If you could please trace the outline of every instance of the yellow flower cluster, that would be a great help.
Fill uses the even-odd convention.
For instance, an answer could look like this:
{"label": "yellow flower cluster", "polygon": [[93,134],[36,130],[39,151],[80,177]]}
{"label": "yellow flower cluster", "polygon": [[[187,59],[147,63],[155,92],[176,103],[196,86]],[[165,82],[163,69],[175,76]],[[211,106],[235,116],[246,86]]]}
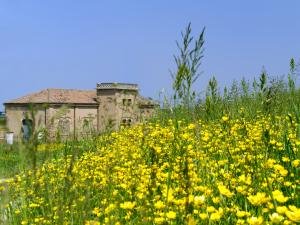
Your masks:
{"label": "yellow flower cluster", "polygon": [[251,121],[242,118],[234,120],[225,115],[220,121],[207,123],[202,120],[188,125],[183,121],[169,121],[165,126],[158,123],[140,125],[99,137],[94,151],[90,151],[78,156],[74,154],[65,156],[42,165],[38,170],[26,172],[10,182],[10,199],[6,213],[12,213],[8,217],[16,224],[43,224],[296,224],[300,222],[299,187],[300,168],[299,153],[300,142],[297,132],[298,125],[280,117],[272,118],[259,116]]}

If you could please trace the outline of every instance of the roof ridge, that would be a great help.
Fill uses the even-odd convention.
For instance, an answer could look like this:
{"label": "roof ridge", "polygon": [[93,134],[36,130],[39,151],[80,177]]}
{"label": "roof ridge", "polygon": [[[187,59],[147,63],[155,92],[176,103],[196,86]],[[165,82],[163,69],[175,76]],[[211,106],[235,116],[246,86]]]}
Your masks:
{"label": "roof ridge", "polygon": [[96,98],[96,90],[88,90],[72,89],[46,88],[48,89],[43,89],[39,91],[28,94],[19,98],[8,101],[6,103],[13,103],[17,104],[18,103],[22,104],[33,103],[63,103],[61,104],[68,103],[77,103],[92,104],[96,103],[94,99],[95,96]]}
{"label": "roof ridge", "polygon": [[82,89],[68,88],[46,88],[48,89],[43,89],[40,91],[51,90],[61,90],[76,91],[95,91],[95,89]]}

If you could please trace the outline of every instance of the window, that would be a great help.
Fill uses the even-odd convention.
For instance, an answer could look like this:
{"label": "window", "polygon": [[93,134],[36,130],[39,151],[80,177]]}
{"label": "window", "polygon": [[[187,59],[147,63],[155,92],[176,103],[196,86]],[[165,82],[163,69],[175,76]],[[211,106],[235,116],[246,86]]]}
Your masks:
{"label": "window", "polygon": [[130,106],[132,103],[132,99],[123,99],[123,106]]}
{"label": "window", "polygon": [[125,127],[127,127],[131,126],[132,123],[132,119],[130,118],[122,118],[121,125]]}

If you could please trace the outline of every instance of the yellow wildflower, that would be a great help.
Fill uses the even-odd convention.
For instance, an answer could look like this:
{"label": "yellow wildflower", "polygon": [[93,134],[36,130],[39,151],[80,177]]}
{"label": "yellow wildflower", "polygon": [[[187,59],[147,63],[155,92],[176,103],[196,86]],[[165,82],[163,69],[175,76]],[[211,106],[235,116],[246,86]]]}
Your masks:
{"label": "yellow wildflower", "polygon": [[99,221],[91,220],[87,220],[89,221],[85,221],[85,225],[100,225],[100,222]]}
{"label": "yellow wildflower", "polygon": [[277,206],[276,208],[276,212],[280,214],[286,214],[284,213],[288,210],[286,206]]}
{"label": "yellow wildflower", "polygon": [[284,202],[288,201],[289,198],[284,196],[282,192],[279,190],[274,190],[276,191],[272,191],[273,198],[277,201],[281,203],[286,203]]}
{"label": "yellow wildflower", "polygon": [[221,218],[222,214],[218,213],[220,212],[214,212],[216,213],[212,213],[210,217],[210,220],[215,221],[219,221]]}
{"label": "yellow wildflower", "polygon": [[205,213],[200,213],[199,216],[202,220],[204,220],[208,218],[208,215]]}
{"label": "yellow wildflower", "polygon": [[207,212],[211,213],[217,210],[212,206],[208,206],[207,208]]}
{"label": "yellow wildflower", "polygon": [[251,195],[248,197],[247,198],[250,202],[253,205],[258,206],[263,204],[267,202],[268,202],[269,198],[267,198],[265,193],[261,192],[259,192],[255,195]]}
{"label": "yellow wildflower", "polygon": [[225,122],[229,120],[229,117],[227,116],[222,116],[222,121]]}
{"label": "yellow wildflower", "polygon": [[160,200],[158,201],[154,204],[154,207],[157,209],[163,209],[165,206],[165,204]]}
{"label": "yellow wildflower", "polygon": [[213,203],[216,203],[214,204],[220,203],[221,200],[220,197],[213,197],[212,199]]}
{"label": "yellow wildflower", "polygon": [[292,166],[296,168],[297,167],[300,165],[300,160],[298,159],[292,161]]}
{"label": "yellow wildflower", "polygon": [[233,195],[233,193],[222,184],[219,184],[218,187],[220,194],[221,194],[229,198],[231,198]]}
{"label": "yellow wildflower", "polygon": [[192,130],[196,127],[195,124],[192,123],[188,125],[188,129],[191,130]]}
{"label": "yellow wildflower", "polygon": [[300,208],[298,208],[295,206],[289,206],[289,210],[286,211],[285,214],[291,221],[299,223],[297,222],[300,222]]}
{"label": "yellow wildflower", "polygon": [[176,212],[172,211],[168,211],[170,212],[166,213],[167,218],[170,219],[175,219],[176,217]]}
{"label": "yellow wildflower", "polygon": [[205,196],[203,195],[199,196],[195,196],[194,199],[194,204],[198,206],[203,204],[205,201]]}
{"label": "yellow wildflower", "polygon": [[249,213],[245,211],[241,211],[239,209],[236,213],[237,217],[241,218],[246,216],[250,214]]}
{"label": "yellow wildflower", "polygon": [[247,221],[250,225],[259,225],[263,224],[263,218],[261,216],[257,217],[251,216],[253,217],[248,218]]}
{"label": "yellow wildflower", "polygon": [[39,207],[39,204],[34,203],[30,203],[29,206],[31,208],[35,208]]}
{"label": "yellow wildflower", "polygon": [[274,213],[270,215],[269,216],[269,217],[272,223],[275,224],[280,224],[284,218],[284,217],[278,214],[278,213]]}
{"label": "yellow wildflower", "polygon": [[238,219],[236,223],[236,225],[241,225],[245,224],[245,220],[239,219]]}
{"label": "yellow wildflower", "polygon": [[130,210],[134,208],[136,203],[134,202],[127,201],[125,202],[120,204],[120,207],[123,209],[129,209]]}
{"label": "yellow wildflower", "polygon": [[164,218],[162,217],[155,217],[154,220],[155,224],[162,224],[164,222]]}
{"label": "yellow wildflower", "polygon": [[100,216],[100,209],[97,207],[95,207],[92,212],[94,214],[98,217]]}

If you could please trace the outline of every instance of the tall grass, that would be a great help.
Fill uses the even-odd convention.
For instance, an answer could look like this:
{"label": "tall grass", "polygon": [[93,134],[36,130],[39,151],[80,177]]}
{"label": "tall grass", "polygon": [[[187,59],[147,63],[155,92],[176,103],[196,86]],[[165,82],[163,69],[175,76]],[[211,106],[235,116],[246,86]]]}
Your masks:
{"label": "tall grass", "polygon": [[[184,104],[178,104],[175,100],[171,100],[162,104],[163,105],[162,110],[158,113],[160,120],[166,120],[170,117],[193,121],[200,119],[207,121],[218,120],[224,115],[228,115],[232,118],[237,118],[242,114],[247,118],[251,119],[256,117],[257,113],[261,113],[272,116],[285,115],[291,113],[298,117],[300,105],[300,89],[296,85],[296,78],[298,74],[295,67],[291,67],[287,77],[275,77],[269,76],[265,70],[262,71],[258,78],[254,78],[253,82],[244,78],[239,82],[233,81],[230,87],[225,87],[221,90],[215,77],[211,78],[207,86],[205,95],[195,100],[190,104],[194,107],[189,107]],[[290,62],[294,62],[293,58]]]}
{"label": "tall grass", "polygon": [[6,119],[2,117],[0,117],[0,127],[5,127],[6,123]]}

